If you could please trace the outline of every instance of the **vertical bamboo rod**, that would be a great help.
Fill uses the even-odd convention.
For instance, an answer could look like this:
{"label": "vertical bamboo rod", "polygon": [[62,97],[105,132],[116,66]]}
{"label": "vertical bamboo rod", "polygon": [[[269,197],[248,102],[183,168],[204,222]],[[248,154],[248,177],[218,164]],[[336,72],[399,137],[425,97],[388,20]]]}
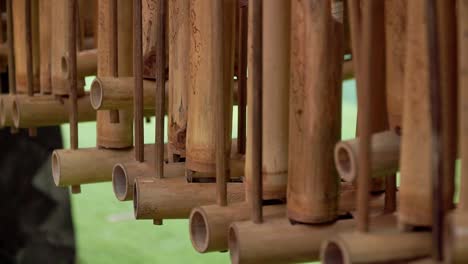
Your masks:
{"label": "vertical bamboo rod", "polygon": [[157,178],[164,178],[164,120],[165,100],[166,60],[166,20],[167,0],[159,0],[158,12],[155,13],[156,28],[155,26],[157,42],[156,43],[156,77],[155,75],[156,83],[156,91],[155,114],[156,118],[155,131],[155,170]]}
{"label": "vertical bamboo rod", "polygon": [[460,193],[458,209],[465,211],[468,211],[468,0],[460,1],[458,12],[458,48],[459,58],[458,63],[459,81],[458,85],[459,89],[459,114],[458,118],[459,124],[459,128],[461,160],[461,166]]}
{"label": "vertical bamboo rod", "polygon": [[40,53],[40,90],[41,94],[50,94],[52,90],[51,83],[51,44],[52,32],[51,27],[52,5],[52,0],[40,0],[39,3],[39,21]]}
{"label": "vertical bamboo rod", "polygon": [[248,32],[247,28],[248,22],[248,6],[239,6],[239,20],[238,45],[239,49],[238,54],[238,98],[238,141],[237,149],[239,154],[245,154],[246,148],[246,107],[247,103],[246,99],[247,83],[247,44]]}
{"label": "vertical bamboo rod", "polygon": [[16,94],[16,76],[15,69],[16,69],[15,65],[14,46],[13,23],[13,19],[12,0],[7,0],[7,30],[8,52],[8,63],[9,85],[9,90],[10,94]]}
{"label": "vertical bamboo rod", "polygon": [[137,161],[144,162],[143,141],[144,132],[143,129],[143,67],[142,34],[142,4],[141,0],[133,0],[133,26],[134,30],[133,41],[133,68],[135,84],[134,91],[134,109],[135,143],[135,158]]}
{"label": "vertical bamboo rod", "polygon": [[77,7],[77,0],[68,0],[68,14],[69,14],[67,22],[70,33],[67,40],[68,49],[69,67],[70,68],[69,73],[70,73],[69,80],[69,94],[71,102],[71,109],[69,109],[70,123],[70,143],[71,149],[78,149],[78,133],[77,100],[77,61],[76,38],[76,24],[77,20],[75,15]]}
{"label": "vertical bamboo rod", "polygon": [[[117,0],[109,0],[109,16],[111,33],[109,39],[109,50],[110,48],[109,57],[109,64],[110,68],[109,70],[112,77],[118,77],[118,5]],[[118,110],[109,110],[110,120],[111,123],[119,123],[119,114]]]}
{"label": "vertical bamboo rod", "polygon": [[252,178],[251,182],[252,198],[251,202],[252,206],[252,219],[254,223],[263,223],[262,196],[262,107],[262,86],[263,60],[262,56],[263,50],[262,30],[263,14],[263,0],[251,0],[249,3],[249,12],[252,17],[252,43],[253,51],[252,72],[251,76],[253,84],[253,104],[251,105],[253,113],[253,120],[252,151],[251,172]]}
{"label": "vertical bamboo rod", "polygon": [[[33,46],[32,27],[32,23],[31,19],[32,15],[32,0],[25,0],[25,14],[24,12],[25,20],[25,34],[26,34],[25,38],[26,52],[26,64],[27,86],[27,92],[28,96],[34,96],[34,85],[33,52]],[[28,130],[29,136],[36,136],[38,131],[34,128],[29,128]]]}

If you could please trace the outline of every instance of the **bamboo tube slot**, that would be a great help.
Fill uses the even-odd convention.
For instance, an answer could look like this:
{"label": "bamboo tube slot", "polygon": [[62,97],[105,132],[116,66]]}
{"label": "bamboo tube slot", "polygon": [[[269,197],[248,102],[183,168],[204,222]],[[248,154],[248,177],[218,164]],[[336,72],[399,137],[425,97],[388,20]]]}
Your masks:
{"label": "bamboo tube slot", "polygon": [[[29,97],[23,96],[17,96],[11,100],[13,100],[11,107],[11,113],[13,121],[15,127],[20,128],[38,127],[58,125],[69,121],[69,117],[68,112],[71,107],[70,99],[66,98],[58,99],[50,95],[40,95],[38,96]],[[89,102],[89,96],[79,97],[77,102],[78,120],[80,122],[96,120],[96,113],[92,108]]]}
{"label": "bamboo tube slot", "polygon": [[[232,263],[291,263],[315,261],[319,260],[320,248],[323,241],[330,237],[342,232],[349,231],[355,228],[356,224],[356,220],[344,220],[322,225],[294,225],[285,217],[270,217],[265,219],[264,223],[260,225],[247,221],[233,223],[229,230],[229,250]],[[386,216],[376,217],[373,221],[373,225],[379,228],[395,225],[395,218],[390,215]]]}
{"label": "bamboo tube slot", "polygon": [[263,8],[263,38],[265,44],[263,48],[263,89],[266,91],[263,93],[262,142],[262,167],[263,189],[263,199],[282,199],[286,198],[288,166],[288,153],[289,95],[289,84],[290,76],[289,72],[290,46],[290,15],[291,5],[289,1],[275,0],[264,1]]}
{"label": "bamboo tube slot", "polygon": [[[393,131],[387,131],[383,132],[372,134],[371,146],[370,150],[371,154],[371,172],[370,174],[371,178],[388,176],[397,172],[399,168],[400,136]],[[360,138],[356,138],[350,140],[342,141],[336,144],[334,154],[335,165],[342,179],[348,182],[356,181],[358,172],[359,144]]]}
{"label": "bamboo tube slot", "polygon": [[[184,177],[179,178],[168,178],[159,179],[155,178],[151,179],[139,178],[135,180],[134,198],[133,202],[134,206],[134,211],[136,219],[184,219],[188,218],[192,209],[198,206],[212,204],[216,202],[216,183],[188,183]],[[228,203],[240,202],[245,200],[244,187],[242,183],[228,183],[227,187],[228,191]]]}
{"label": "bamboo tube slot", "polygon": [[[112,172],[112,181],[115,194],[118,200],[125,201],[133,199],[134,183],[136,178],[145,178],[150,179],[155,176],[151,165],[147,163],[130,162],[128,163],[119,163],[114,166]],[[165,175],[169,178],[185,175],[185,163],[181,162],[176,162],[172,163],[168,163],[164,164]],[[229,160],[232,171],[231,175],[235,178],[238,178],[244,175],[244,160],[233,158]]]}
{"label": "bamboo tube slot", "polygon": [[[187,169],[191,171],[206,173],[215,171],[215,101],[214,101],[216,89],[225,89],[227,95],[231,96],[232,90],[231,82],[227,85],[226,71],[233,72],[227,69],[228,64],[222,62],[223,53],[228,54],[222,49],[233,49],[233,32],[223,32],[214,30],[214,23],[224,14],[215,9],[212,1],[191,1],[190,6],[190,22],[191,26],[190,35],[191,42],[190,49],[190,83],[188,96],[189,106],[187,120],[186,157]],[[228,140],[231,136],[232,103],[226,103],[224,112],[229,121],[226,125],[225,136]],[[227,144],[226,152],[230,151],[231,144]],[[225,40],[222,42],[213,41],[220,38]],[[194,177],[198,177],[195,172]]]}
{"label": "bamboo tube slot", "polygon": [[51,75],[51,45],[52,33],[51,29],[52,25],[51,23],[52,19],[52,0],[40,0],[39,3],[39,29],[40,61],[40,89],[42,94],[49,94],[52,92]]}
{"label": "bamboo tube slot", "polygon": [[[81,51],[77,53],[77,75],[80,80],[88,76],[92,76],[96,75],[97,71],[97,49],[87,50]],[[70,59],[68,55],[63,55],[61,61],[61,67],[63,78],[67,79],[70,75],[70,65],[69,67]]]}
{"label": "bamboo tube slot", "polygon": [[168,150],[173,154],[185,157],[186,147],[187,119],[188,103],[187,97],[188,87],[190,83],[190,76],[187,74],[190,70],[190,63],[189,59],[190,53],[190,0],[177,0],[168,2],[169,37],[168,39],[169,59],[169,69],[168,96],[167,100],[168,118]]}
{"label": "bamboo tube slot", "polygon": [[419,259],[429,256],[431,252],[431,232],[400,232],[391,229],[389,230],[378,230],[370,233],[350,232],[337,234],[333,237],[322,242],[321,256],[321,260],[324,264],[359,263],[383,263],[392,262],[405,263],[408,261]]}
{"label": "bamboo tube slot", "polygon": [[[52,172],[55,184],[60,187],[110,181],[112,180],[112,171],[114,165],[121,162],[124,163],[133,160],[133,148],[111,150],[96,148],[83,148],[76,150],[71,150],[65,149],[55,150],[52,154]],[[155,145],[149,144],[145,146],[145,151],[148,155],[152,155]]]}
{"label": "bamboo tube slot", "polygon": [[341,125],[341,82],[342,50],[341,42],[342,28],[336,23],[332,23],[330,1],[321,1],[311,5],[296,1],[292,1],[292,22],[291,71],[289,145],[288,203],[287,208],[288,218],[296,222],[309,223],[319,223],[333,221],[337,216],[339,192],[339,178],[333,163],[333,146],[339,141]]}

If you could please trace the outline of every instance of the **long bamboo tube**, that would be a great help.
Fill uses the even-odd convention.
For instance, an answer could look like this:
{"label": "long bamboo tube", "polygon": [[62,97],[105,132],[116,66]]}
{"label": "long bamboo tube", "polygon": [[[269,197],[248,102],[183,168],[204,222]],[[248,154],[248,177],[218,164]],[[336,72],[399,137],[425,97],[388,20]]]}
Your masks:
{"label": "long bamboo tube", "polygon": [[322,243],[321,256],[321,261],[325,264],[364,263],[405,263],[408,261],[423,258],[429,256],[431,252],[431,232],[400,232],[391,229],[386,231],[378,230],[370,233],[354,232],[348,232],[337,234],[333,237],[328,239]]}
{"label": "long bamboo tube", "polygon": [[134,104],[133,103],[134,123],[134,134],[135,156],[136,161],[144,162],[144,152],[143,148],[144,144],[143,107],[143,55],[142,44],[143,40],[142,21],[142,1],[138,0],[134,0],[133,3],[133,53],[133,60],[134,94],[133,98]]}
{"label": "long bamboo tube", "polygon": [[[216,183],[188,183],[184,177],[181,178],[154,179],[136,178],[134,190],[134,210],[136,219],[184,219],[188,218],[192,209],[198,206],[216,203]],[[245,200],[244,186],[240,183],[228,183],[228,203],[240,202]]]}
{"label": "long bamboo tube", "polygon": [[[321,225],[293,225],[284,217],[271,217],[265,219],[264,223],[260,225],[248,221],[240,222],[236,222],[231,225],[229,232],[229,247],[232,263],[291,263],[315,261],[319,260],[321,243],[326,239],[336,234],[354,229],[356,225],[355,220],[348,220],[338,221],[331,224]],[[391,215],[387,216],[376,217],[373,221],[373,225],[377,228],[381,228],[395,225],[395,218]]]}
{"label": "long bamboo tube", "polygon": [[28,66],[27,59],[27,45],[26,26],[27,20],[25,14],[26,1],[31,1],[31,31],[32,33],[31,38],[32,42],[31,44],[33,48],[32,52],[33,86],[34,92],[39,92],[40,83],[39,76],[40,72],[39,49],[39,13],[38,15],[39,4],[39,0],[18,0],[12,1],[13,5],[13,25],[15,42],[14,43],[15,47],[16,77],[16,89],[17,93],[27,93],[27,70]]}
{"label": "long bamboo tube", "polygon": [[[400,136],[393,131],[387,131],[383,132],[372,134],[371,153],[371,178],[387,176],[394,174],[398,171],[399,167],[400,140]],[[359,138],[338,142],[335,147],[334,157],[335,161],[335,165],[342,179],[348,182],[351,182],[356,180],[359,169],[358,168],[359,146]]]}
{"label": "long bamboo tube", "polygon": [[[402,140],[400,164],[401,181],[400,185],[399,220],[401,225],[420,226],[432,226],[432,208],[431,165],[433,161],[431,157],[431,131],[429,113],[429,99],[428,86],[429,82],[428,53],[425,20],[425,1],[421,0],[408,1],[407,43],[404,87],[404,106]],[[448,188],[444,188],[444,202],[448,209],[452,205],[453,191]]]}
{"label": "long bamboo tube", "polygon": [[[188,96],[189,106],[187,121],[186,157],[187,169],[196,172],[215,172],[215,104],[214,100],[215,96],[215,89],[226,89],[225,95],[230,97],[226,99],[225,108],[226,120],[226,135],[227,140],[231,137],[232,101],[232,73],[228,82],[227,77],[228,72],[232,72],[231,67],[227,62],[223,64],[221,59],[224,54],[232,53],[234,39],[233,37],[234,33],[214,29],[213,22],[218,21],[217,17],[229,14],[228,9],[223,0],[224,12],[214,9],[213,1],[196,1],[192,0],[190,3],[190,21],[192,29],[190,32],[191,43],[190,48],[190,85]],[[231,144],[226,144],[226,152],[230,151]],[[219,38],[225,40],[220,42],[213,41]],[[229,56],[224,56],[227,60],[234,55]],[[214,43],[219,43],[225,45],[214,45]],[[198,177],[195,172],[194,177]]]}
{"label": "long bamboo tube", "polygon": [[[69,122],[68,112],[71,107],[71,102],[69,98],[58,99],[50,95],[40,95],[38,96],[29,97],[23,96],[17,96],[13,99],[11,112],[14,125],[18,128],[22,128],[48,126],[56,125]],[[78,120],[79,122],[96,120],[96,113],[91,107],[88,96],[78,98],[77,102]]]}
{"label": "long bamboo tube", "polygon": [[186,147],[186,139],[188,102],[187,97],[188,87],[190,83],[190,77],[187,73],[190,69],[189,53],[190,49],[190,0],[177,0],[168,2],[169,16],[168,15],[169,24],[169,36],[168,40],[169,48],[169,69],[169,93],[167,102],[168,116],[168,150],[173,154],[185,157]]}
{"label": "long bamboo tube", "polygon": [[[52,172],[55,184],[60,187],[110,181],[112,180],[112,174],[113,166],[120,162],[124,163],[133,160],[133,148],[110,150],[95,148],[83,148],[76,150],[71,150],[65,149],[55,150],[52,154]],[[145,151],[148,155],[152,155],[155,145],[149,144],[145,146]]]}
{"label": "long bamboo tube", "polygon": [[[97,49],[87,50],[81,51],[77,53],[77,75],[79,79],[83,79],[84,77],[96,75],[97,71]],[[63,55],[61,61],[61,67],[62,73],[64,78],[69,78],[70,74],[69,62],[69,58],[67,55]]]}
{"label": "long bamboo tube", "polygon": [[320,1],[313,4],[306,4],[310,1],[292,1],[292,28],[291,65],[292,69],[290,101],[289,155],[288,196],[287,216],[292,220],[304,223],[318,223],[332,221],[337,217],[339,190],[339,178],[333,163],[333,150],[340,137],[341,121],[341,85],[342,48],[341,44],[342,30],[331,18],[330,1]]}
{"label": "long bamboo tube", "polygon": [[52,33],[51,29],[52,25],[51,23],[52,19],[52,0],[40,0],[39,3],[39,29],[40,61],[40,89],[42,94],[50,94],[52,90],[51,77],[51,45]]}
{"label": "long bamboo tube", "polygon": [[[111,122],[110,111],[97,111],[97,145],[106,148],[126,148],[133,145],[133,132],[132,111],[126,110],[119,110],[119,122],[115,123]],[[133,69],[132,64],[132,42],[133,38],[132,23],[129,23],[132,19],[133,10],[132,5],[132,1],[122,0],[118,0],[118,66],[118,76],[123,77],[132,76]],[[99,20],[98,27],[98,77],[113,76],[110,43],[112,36],[110,21],[109,6],[109,0],[100,0],[98,3]]]}
{"label": "long bamboo tube", "polygon": [[[115,194],[118,200],[125,201],[133,199],[133,195],[135,179],[141,177],[150,179],[155,176],[151,165],[144,163],[130,162],[128,163],[119,163],[115,165],[112,171],[112,181]],[[170,178],[178,176],[185,176],[185,163],[179,162],[169,163],[164,165],[165,177]],[[238,178],[244,175],[244,160],[234,158],[230,160],[231,175],[235,178]]]}

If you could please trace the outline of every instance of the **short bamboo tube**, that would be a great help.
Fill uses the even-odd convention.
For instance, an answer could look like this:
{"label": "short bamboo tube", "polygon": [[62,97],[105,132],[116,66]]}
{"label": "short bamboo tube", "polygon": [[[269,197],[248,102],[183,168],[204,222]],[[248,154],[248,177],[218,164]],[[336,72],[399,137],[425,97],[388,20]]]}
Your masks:
{"label": "short bamboo tube", "polygon": [[39,3],[39,30],[40,60],[40,89],[42,94],[50,94],[52,90],[51,75],[51,40],[52,36],[51,25],[52,17],[52,0],[40,0]]}
{"label": "short bamboo tube", "polygon": [[[74,150],[65,149],[55,150],[52,154],[52,172],[55,184],[61,187],[101,182],[107,182],[112,180],[112,174],[113,166],[120,162],[128,162],[134,160],[132,148],[114,150],[110,150],[98,148],[84,148],[80,149]],[[145,147],[145,154],[150,155],[154,154],[154,144],[147,144]]]}
{"label": "short bamboo tube", "polygon": [[12,115],[13,105],[13,101],[15,97],[14,95],[2,94],[4,95],[0,95],[0,127],[14,127],[14,125]]}
{"label": "short bamboo tube", "polygon": [[[87,50],[81,51],[77,53],[77,76],[80,80],[88,76],[92,76],[96,75],[97,71],[97,49]],[[69,68],[69,59],[67,55],[63,55],[61,61],[61,68],[64,79],[68,79],[70,75]]]}
{"label": "short bamboo tube", "polygon": [[[214,100],[216,89],[227,89],[226,95],[230,98],[225,98],[225,111],[227,123],[225,135],[229,140],[231,136],[232,104],[232,95],[233,73],[227,78],[228,72],[232,72],[233,56],[225,56],[233,52],[234,46],[233,29],[227,30],[215,22],[220,20],[219,16],[229,15],[234,19],[233,14],[229,14],[232,5],[228,4],[229,0],[223,0],[222,9],[214,9],[222,5],[214,5],[212,1],[190,1],[190,23],[192,28],[190,32],[190,81],[188,97],[189,102],[187,121],[186,156],[187,170],[206,173],[215,171],[215,104]],[[231,144],[227,144],[226,152],[230,151]],[[214,41],[220,37],[224,41]],[[223,49],[233,50],[228,52]],[[194,177],[198,177],[195,172]]]}
{"label": "short bamboo tube", "polygon": [[[71,107],[70,99],[66,98],[57,99],[57,98],[51,95],[40,95],[32,97],[24,96],[15,96],[11,105],[12,109],[10,110],[13,121],[15,127],[20,128],[51,126],[66,123],[69,121],[69,116],[68,112]],[[84,96],[77,99],[78,120],[79,122],[92,121],[96,120],[96,113],[91,107],[88,96]]]}
{"label": "short bamboo tube", "polygon": [[187,74],[190,70],[190,63],[189,59],[190,53],[190,0],[177,0],[168,2],[169,16],[169,36],[171,36],[168,41],[169,47],[169,87],[167,104],[168,112],[168,150],[173,154],[185,157],[186,147],[186,142],[188,107],[187,93],[190,82],[190,76]]}
{"label": "short bamboo tube", "polygon": [[[386,131],[384,132],[376,133],[372,135],[371,151],[372,155],[371,166],[371,177],[374,178],[386,176],[394,174],[398,171],[399,167],[400,140],[400,136],[393,131]],[[348,182],[356,181],[358,172],[359,138],[338,142],[335,147],[334,155],[335,165],[341,178],[342,179]]]}
{"label": "short bamboo tube", "polygon": [[290,11],[291,5],[289,1],[277,0],[264,1],[263,8],[263,36],[264,42],[268,44],[263,46],[263,88],[265,92],[263,94],[263,112],[262,120],[263,124],[262,149],[262,159],[263,199],[282,199],[286,198],[288,162],[289,88],[290,33]]}
{"label": "short bamboo tube", "polygon": [[[400,163],[401,180],[400,184],[399,217],[399,221],[402,226],[432,226],[432,194],[431,165],[433,161],[431,154],[431,142],[432,138],[429,111],[429,88],[428,49],[426,23],[425,18],[426,2],[422,0],[408,1],[408,14],[407,35],[407,42],[404,87],[404,106],[402,140]],[[448,208],[452,204],[453,194],[445,183],[444,196],[444,201]]]}
{"label": "short bamboo tube", "polygon": [[[134,184],[136,178],[147,178],[154,177],[155,173],[152,166],[147,163],[132,162],[128,163],[119,163],[114,166],[112,173],[112,180],[114,192],[118,200],[125,201],[133,199]],[[177,162],[171,163],[164,164],[165,178],[171,178],[185,175],[185,163],[181,162]],[[238,178],[243,176],[244,165],[244,161],[240,159],[230,159],[231,177]]]}
{"label": "short bamboo tube", "polygon": [[[136,219],[187,219],[192,209],[198,206],[206,205],[215,203],[216,199],[216,183],[188,183],[184,177],[181,178],[155,179],[136,178],[135,182],[134,197],[133,201],[134,207],[134,211]],[[240,202],[245,200],[244,187],[242,183],[227,183],[228,197],[228,203]]]}
{"label": "short bamboo tube", "polygon": [[430,232],[399,232],[396,230],[377,230],[374,232],[367,233],[357,232],[350,232],[337,234],[333,237],[323,242],[321,252],[321,261],[325,264],[371,263],[405,263],[408,261],[428,257],[431,252],[431,236]]}
{"label": "short bamboo tube", "polygon": [[320,223],[332,221],[337,217],[340,181],[333,160],[334,145],[340,140],[341,120],[341,71],[343,50],[342,49],[342,28],[332,20],[330,1],[317,1],[313,5],[306,1],[292,1],[292,21],[291,72],[289,142],[289,163],[287,216],[294,221],[304,223]]}
{"label": "short bamboo tube", "polygon": [[[293,225],[286,217],[265,217],[264,221],[261,225],[250,222],[252,221],[237,222],[233,223],[229,230],[229,250],[232,263],[292,263],[318,261],[320,254],[320,249],[322,242],[331,236],[347,231],[353,230],[356,227],[355,220],[344,220],[324,225]],[[395,218],[391,216],[381,217],[373,219],[374,226],[383,227],[395,225]]]}

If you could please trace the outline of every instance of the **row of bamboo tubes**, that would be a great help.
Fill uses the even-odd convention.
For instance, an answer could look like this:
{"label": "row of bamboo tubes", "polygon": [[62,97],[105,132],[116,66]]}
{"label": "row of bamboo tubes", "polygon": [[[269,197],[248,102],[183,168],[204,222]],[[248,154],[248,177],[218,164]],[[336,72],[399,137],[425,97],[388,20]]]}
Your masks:
{"label": "row of bamboo tubes", "polygon": [[[0,127],[11,127],[13,133],[25,127],[33,137],[37,127],[70,123],[71,149],[55,150],[51,157],[54,184],[80,192],[80,185],[112,181],[115,197],[121,201],[133,200],[135,219],[152,219],[159,226],[165,219],[189,219],[190,236],[194,249],[201,253],[229,250],[233,263],[285,263],[321,260],[325,263],[435,262],[464,263],[468,261],[466,172],[468,164],[464,158],[468,150],[468,135],[465,130],[466,118],[468,1],[380,0],[133,0],[6,0],[6,34],[0,35],[0,60],[8,60],[9,94],[0,96]],[[351,76],[356,78],[358,105],[357,137],[340,141],[342,126],[342,80]],[[97,128],[96,148],[78,149],[78,122],[95,121]],[[144,116],[155,116],[155,144],[144,144]],[[463,159],[459,203],[454,204],[456,158]],[[238,106],[238,139],[231,139],[233,107]],[[84,92],[84,76],[94,76],[90,92]],[[164,144],[164,118],[167,113],[168,143]],[[396,175],[399,171],[401,184],[397,187]],[[351,52],[351,61],[342,58]]]}

